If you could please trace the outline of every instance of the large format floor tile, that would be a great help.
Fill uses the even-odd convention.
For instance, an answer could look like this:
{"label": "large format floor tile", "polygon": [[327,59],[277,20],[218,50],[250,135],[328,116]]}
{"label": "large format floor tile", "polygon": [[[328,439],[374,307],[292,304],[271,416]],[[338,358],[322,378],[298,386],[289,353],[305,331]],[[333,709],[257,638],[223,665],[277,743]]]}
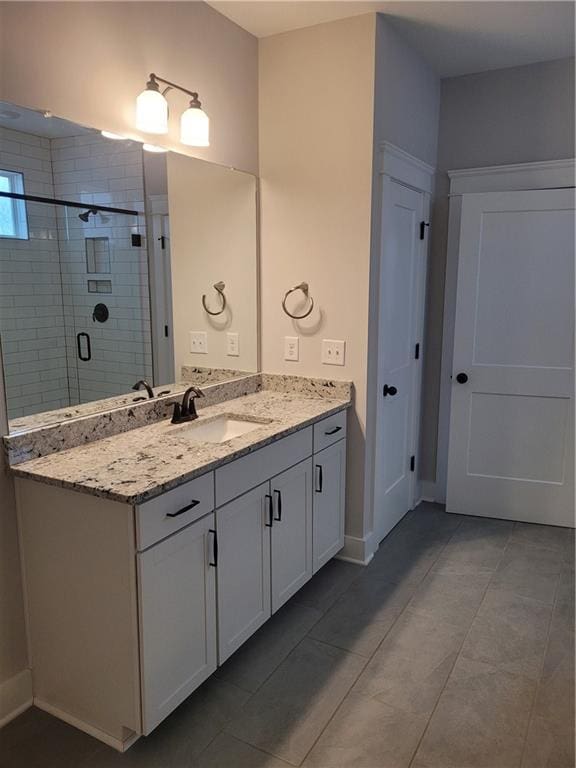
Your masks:
{"label": "large format floor tile", "polygon": [[287,658],[245,706],[242,715],[227,726],[226,731],[254,746],[296,765],[302,761],[363,669],[365,662],[363,658],[310,639],[305,639]]}
{"label": "large format floor tile", "polygon": [[284,606],[217,671],[217,677],[232,683],[247,691],[254,692],[259,688],[321,617],[322,612],[290,601]]}
{"label": "large format floor tile", "polygon": [[223,732],[218,736],[193,764],[190,768],[288,768],[289,764],[271,755],[265,753]]}
{"label": "large format floor tile", "polygon": [[534,693],[535,683],[522,676],[505,673],[485,663],[459,659],[441,696],[417,753],[416,764],[432,768],[517,768],[520,762]]}
{"label": "large format floor tile", "polygon": [[434,571],[448,575],[481,575],[492,574],[498,567],[505,551],[512,530],[513,524],[506,521],[498,521],[490,519],[469,518],[463,521],[442,552],[434,566]]}
{"label": "large format floor tile", "polygon": [[496,589],[489,589],[479,609],[462,650],[462,656],[468,659],[487,662],[505,672],[524,675],[536,681],[539,677],[547,641],[552,611],[546,604],[508,592]]}
{"label": "large format floor tile", "polygon": [[490,574],[458,575],[447,575],[435,572],[430,572],[419,585],[408,607],[411,612],[421,615],[462,628],[468,628],[472,622],[483,598],[490,579]]}
{"label": "large format floor tile", "polygon": [[301,589],[297,592],[292,601],[304,606],[324,612],[328,610],[334,603],[364,571],[362,566],[338,560],[331,560],[313,576],[311,580]]}
{"label": "large format floor tile", "polygon": [[305,768],[408,768],[426,724],[428,718],[407,713],[376,700],[352,693],[345,700],[304,763]]}
{"label": "large format floor tile", "polygon": [[552,605],[554,600],[561,570],[563,565],[562,560],[556,551],[527,544],[510,543],[506,549],[492,581],[492,586],[501,589],[511,591],[523,597],[531,598]]}
{"label": "large format floor tile", "polygon": [[373,698],[413,714],[428,714],[432,711],[450,673],[465,636],[465,631],[441,621],[406,611],[371,660],[354,687],[354,692]]}
{"label": "large format floor tile", "polygon": [[310,632],[310,636],[316,639],[356,653],[368,657],[372,655],[409,600],[413,591],[411,585],[400,585],[377,580],[366,575],[359,578],[334,605],[322,619]]}

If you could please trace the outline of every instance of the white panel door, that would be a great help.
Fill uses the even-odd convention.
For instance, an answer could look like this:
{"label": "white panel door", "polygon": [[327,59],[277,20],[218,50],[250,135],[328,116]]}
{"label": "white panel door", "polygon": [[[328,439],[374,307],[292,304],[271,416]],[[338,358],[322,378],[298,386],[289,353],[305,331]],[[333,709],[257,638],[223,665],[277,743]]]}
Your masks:
{"label": "white panel door", "polygon": [[452,512],[568,526],[574,523],[574,189],[557,189],[463,195],[455,331],[448,476],[447,509]]}
{"label": "white panel door", "polygon": [[422,193],[388,179],[384,181],[382,215],[382,243],[380,267],[380,294],[377,411],[374,503],[376,531],[380,542],[413,505],[413,474],[410,468],[411,457],[416,451],[416,405],[418,397],[419,360],[415,360],[415,346],[418,342],[419,320],[425,256],[424,242],[419,239],[425,201]]}
{"label": "white panel door", "polygon": [[315,454],[313,458],[315,474],[313,501],[313,572],[315,573],[344,547],[345,502],[346,446],[346,441],[342,440]]}
{"label": "white panel door", "polygon": [[139,572],[143,726],[144,734],[148,734],[216,669],[216,591],[215,568],[210,566],[214,552],[214,515],[210,514],[137,556]]}
{"label": "white panel door", "polygon": [[270,484],[273,502],[273,526],[271,530],[272,612],[277,610],[309,580],[312,575],[312,459],[309,458],[272,479]]}
{"label": "white panel door", "polygon": [[271,616],[270,589],[270,559],[271,499],[267,482],[217,510],[216,523],[218,534],[218,633],[219,663],[221,664],[249,638]]}

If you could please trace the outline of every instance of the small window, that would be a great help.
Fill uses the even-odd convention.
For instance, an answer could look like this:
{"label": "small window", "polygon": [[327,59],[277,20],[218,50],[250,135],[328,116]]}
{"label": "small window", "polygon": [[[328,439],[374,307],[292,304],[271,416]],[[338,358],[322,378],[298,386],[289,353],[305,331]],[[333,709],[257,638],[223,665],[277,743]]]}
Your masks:
{"label": "small window", "polygon": [[[28,229],[25,200],[21,200],[8,198],[0,196],[0,237],[4,238],[23,239],[28,239]],[[23,174],[17,172],[2,170],[0,168],[0,192],[6,192],[24,194]]]}

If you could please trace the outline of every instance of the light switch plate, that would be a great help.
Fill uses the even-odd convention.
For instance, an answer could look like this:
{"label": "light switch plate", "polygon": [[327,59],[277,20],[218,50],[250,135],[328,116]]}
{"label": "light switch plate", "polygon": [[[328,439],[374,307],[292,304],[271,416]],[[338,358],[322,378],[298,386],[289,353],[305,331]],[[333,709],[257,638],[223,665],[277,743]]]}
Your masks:
{"label": "light switch plate", "polygon": [[345,341],[341,340],[336,340],[324,339],[322,342],[322,346],[321,363],[329,365],[336,365],[343,366],[345,363]]}
{"label": "light switch plate", "polygon": [[227,332],[227,356],[239,356],[239,334],[234,332]]}
{"label": "light switch plate", "polygon": [[190,332],[190,349],[191,353],[202,354],[207,354],[208,350],[207,337],[207,332]]}
{"label": "light switch plate", "polygon": [[299,361],[299,337],[295,337],[285,336],[284,339],[284,359],[288,361]]}

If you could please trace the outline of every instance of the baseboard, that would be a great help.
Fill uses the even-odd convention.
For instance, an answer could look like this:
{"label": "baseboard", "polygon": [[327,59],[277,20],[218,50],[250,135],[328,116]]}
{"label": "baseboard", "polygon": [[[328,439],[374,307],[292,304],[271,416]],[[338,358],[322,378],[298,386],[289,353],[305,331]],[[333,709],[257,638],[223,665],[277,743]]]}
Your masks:
{"label": "baseboard", "polygon": [[5,725],[31,706],[33,702],[31,669],[25,669],[0,684],[0,727]]}
{"label": "baseboard", "polygon": [[130,732],[126,739],[122,740],[114,737],[107,733],[93,726],[46,702],[34,696],[33,704],[37,707],[42,710],[97,739],[120,752],[124,752],[137,741],[140,735],[134,732]]}
{"label": "baseboard", "polygon": [[421,481],[420,486],[420,501],[432,502],[433,503],[437,502],[438,498],[438,491],[437,487],[436,482],[426,481]]}
{"label": "baseboard", "polygon": [[374,534],[372,532],[363,538],[359,538],[346,535],[343,549],[336,556],[337,559],[365,566],[372,560],[374,553]]}

